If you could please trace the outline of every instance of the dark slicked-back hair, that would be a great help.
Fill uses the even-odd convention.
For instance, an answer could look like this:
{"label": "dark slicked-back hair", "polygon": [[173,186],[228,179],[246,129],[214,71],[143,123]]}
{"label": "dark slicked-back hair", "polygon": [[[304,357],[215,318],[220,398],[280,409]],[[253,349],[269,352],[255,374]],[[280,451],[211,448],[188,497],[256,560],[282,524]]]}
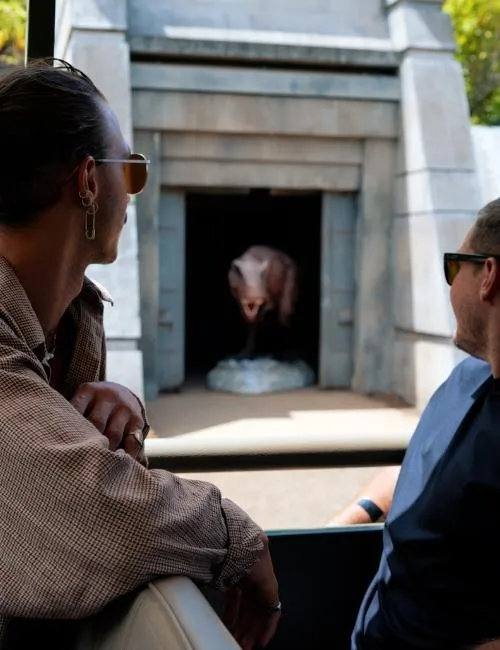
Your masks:
{"label": "dark slicked-back hair", "polygon": [[34,220],[38,214],[54,205],[61,197],[64,184],[78,164],[88,155],[96,157],[106,157],[101,104],[104,97],[87,75],[60,59],[46,59],[32,62],[26,67],[18,67],[4,71],[0,76],[0,226],[22,227]]}

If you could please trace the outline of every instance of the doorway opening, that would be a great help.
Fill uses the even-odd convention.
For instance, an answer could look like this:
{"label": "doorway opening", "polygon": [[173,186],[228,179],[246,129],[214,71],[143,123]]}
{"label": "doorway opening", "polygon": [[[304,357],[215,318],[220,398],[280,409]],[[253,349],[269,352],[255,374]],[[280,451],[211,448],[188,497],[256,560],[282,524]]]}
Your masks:
{"label": "doorway opening", "polygon": [[229,289],[228,274],[230,263],[252,245],[265,245],[282,250],[296,261],[299,271],[299,292],[295,321],[297,353],[318,373],[320,311],[321,193],[279,193],[266,190],[254,190],[243,193],[189,193],[186,198],[185,375],[187,380],[204,380],[206,375],[219,361],[240,351],[244,344],[246,330],[239,308]]}

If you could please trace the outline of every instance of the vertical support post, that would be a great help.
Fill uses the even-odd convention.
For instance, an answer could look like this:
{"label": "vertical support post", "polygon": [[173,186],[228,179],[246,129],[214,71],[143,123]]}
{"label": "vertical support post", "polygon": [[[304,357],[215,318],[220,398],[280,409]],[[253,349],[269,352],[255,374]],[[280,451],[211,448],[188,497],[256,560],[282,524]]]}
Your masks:
{"label": "vertical support post", "polygon": [[389,140],[369,141],[365,142],[365,148],[358,229],[357,291],[356,295],[353,390],[361,393],[390,392],[392,382],[391,345],[393,338],[393,323],[391,305],[391,241],[394,203],[393,194],[395,175],[395,143]]}
{"label": "vertical support post", "polygon": [[137,217],[141,328],[141,342],[140,346],[143,355],[145,400],[151,401],[157,398],[159,389],[158,380],[159,375],[158,362],[159,357],[158,338],[159,295],[160,271],[159,238],[159,210],[161,186],[161,134],[157,132],[137,132],[134,137],[137,150],[146,152],[151,161],[148,183],[143,193],[137,197]]}
{"label": "vertical support post", "polygon": [[26,50],[25,51],[25,66],[31,59],[50,57],[54,56],[55,24],[55,20],[56,0],[27,0]]}
{"label": "vertical support post", "polygon": [[322,243],[321,264],[321,317],[319,385],[323,388],[350,388],[353,370],[353,329],[355,285],[354,278],[355,254],[355,196],[351,194],[336,194],[324,193],[322,204],[322,230],[321,239]]}

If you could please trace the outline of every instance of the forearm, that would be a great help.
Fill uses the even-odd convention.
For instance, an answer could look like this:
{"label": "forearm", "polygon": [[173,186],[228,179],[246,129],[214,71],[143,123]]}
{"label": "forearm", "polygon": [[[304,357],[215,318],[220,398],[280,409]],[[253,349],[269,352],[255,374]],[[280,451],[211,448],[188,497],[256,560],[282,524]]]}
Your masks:
{"label": "forearm", "polygon": [[146,469],[122,451],[110,452],[107,439],[44,381],[28,371],[25,376],[0,371],[0,384],[10,389],[9,409],[0,413],[1,444],[0,449],[0,506],[2,510],[0,569],[2,580],[0,611],[7,616],[27,618],[80,618],[99,610],[111,601],[161,575],[185,575],[200,583],[213,583],[220,589],[238,580],[257,559],[262,546],[259,527],[235,505],[224,501],[216,487],[204,482],[181,479],[167,472]]}
{"label": "forearm", "polygon": [[[109,452],[104,456],[100,450],[87,448],[67,454],[62,451],[52,463],[48,454],[41,453],[36,462],[44,465],[54,477],[43,489],[40,480],[31,480],[29,493],[37,492],[37,496],[30,498],[27,490],[18,486],[14,494],[1,479],[0,491],[10,496],[2,504],[3,527],[11,534],[3,536],[0,569],[2,576],[1,611],[9,616],[63,618],[77,618],[91,614],[118,597],[161,575],[185,575],[200,583],[215,583],[219,588],[238,580],[256,560],[262,545],[259,538],[260,529],[248,517],[232,508],[229,514],[217,488],[206,483],[185,480],[161,471],[149,472],[123,452]],[[38,474],[33,458],[25,457],[24,461],[34,474]]]}
{"label": "forearm", "polygon": [[380,471],[365,485],[352,502],[351,502],[327,524],[329,526],[352,525],[368,523],[372,523],[370,516],[365,509],[358,505],[358,501],[363,498],[367,498],[382,510],[383,514],[381,521],[385,518],[391,506],[395,487],[399,474],[400,466],[389,466]]}

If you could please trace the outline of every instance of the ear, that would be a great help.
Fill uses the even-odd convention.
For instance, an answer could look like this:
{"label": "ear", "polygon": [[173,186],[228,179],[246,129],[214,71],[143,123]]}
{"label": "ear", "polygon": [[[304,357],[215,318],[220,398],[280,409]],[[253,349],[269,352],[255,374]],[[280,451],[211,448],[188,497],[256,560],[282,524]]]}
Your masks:
{"label": "ear", "polygon": [[94,158],[91,156],[87,156],[80,164],[77,175],[78,179],[78,191],[81,196],[89,196],[94,200],[96,199],[98,192],[98,188],[96,168],[96,164]]}
{"label": "ear", "polygon": [[483,269],[483,277],[480,288],[480,297],[482,301],[491,302],[500,294],[500,266],[499,261],[493,258],[488,258],[485,263]]}

